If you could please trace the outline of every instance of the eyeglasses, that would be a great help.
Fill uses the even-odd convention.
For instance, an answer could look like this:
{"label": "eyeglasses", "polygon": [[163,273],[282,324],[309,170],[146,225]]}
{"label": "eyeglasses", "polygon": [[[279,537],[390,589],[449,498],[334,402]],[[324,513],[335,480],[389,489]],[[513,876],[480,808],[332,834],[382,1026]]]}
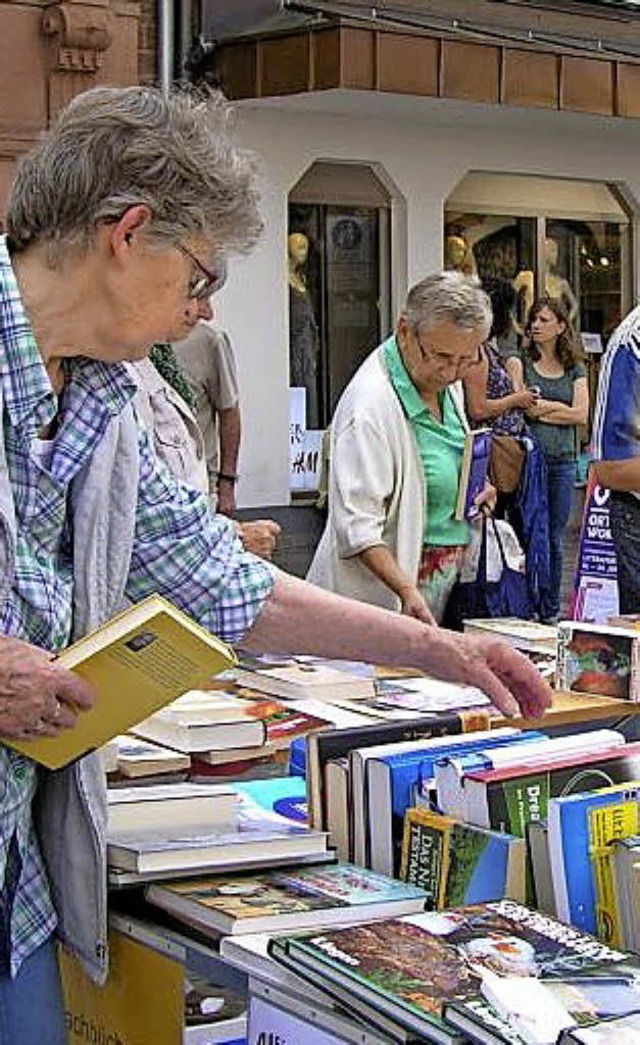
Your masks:
{"label": "eyeglasses", "polygon": [[428,361],[434,364],[440,369],[445,369],[449,368],[454,369],[456,374],[462,374],[467,372],[482,363],[482,357],[481,348],[479,345],[476,356],[469,358],[456,358],[445,353],[441,353],[424,346],[417,331],[418,330],[414,330],[414,337],[423,361]]}
{"label": "eyeglasses", "polygon": [[209,269],[187,248],[182,243],[176,243],[176,248],[195,265],[201,274],[195,275],[190,279],[188,287],[188,295],[190,299],[195,299],[200,301],[208,299],[224,282],[226,273],[222,266],[217,272]]}

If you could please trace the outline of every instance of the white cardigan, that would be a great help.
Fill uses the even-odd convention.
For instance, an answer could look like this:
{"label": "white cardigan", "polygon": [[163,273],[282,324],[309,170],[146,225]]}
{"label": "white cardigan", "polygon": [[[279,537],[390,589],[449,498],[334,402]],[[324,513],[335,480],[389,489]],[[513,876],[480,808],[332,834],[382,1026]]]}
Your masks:
{"label": "white cardigan", "polygon": [[[384,346],[380,346],[366,359],[345,390],[338,404],[331,426],[329,512],[326,526],[307,576],[309,581],[323,588],[381,607],[400,610],[400,599],[357,558],[362,551],[383,543],[389,548],[402,570],[417,580],[427,507],[423,468],[414,433],[391,382],[384,358]],[[465,431],[469,428],[464,410],[462,389],[458,382],[449,388]]]}

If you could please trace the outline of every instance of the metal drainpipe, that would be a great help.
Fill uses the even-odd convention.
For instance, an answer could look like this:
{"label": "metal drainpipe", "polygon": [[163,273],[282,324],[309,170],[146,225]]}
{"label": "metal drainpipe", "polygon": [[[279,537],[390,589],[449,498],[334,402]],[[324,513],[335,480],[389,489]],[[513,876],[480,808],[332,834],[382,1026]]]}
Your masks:
{"label": "metal drainpipe", "polygon": [[175,0],[158,0],[158,70],[160,87],[164,93],[168,93],[174,78],[173,74],[174,62],[175,38],[174,26],[175,16]]}
{"label": "metal drainpipe", "polygon": [[181,0],[179,11],[179,34],[177,43],[179,64],[178,67],[178,79],[183,81],[188,78],[185,71],[185,64],[190,52],[195,37],[194,26],[194,7],[193,0]]}

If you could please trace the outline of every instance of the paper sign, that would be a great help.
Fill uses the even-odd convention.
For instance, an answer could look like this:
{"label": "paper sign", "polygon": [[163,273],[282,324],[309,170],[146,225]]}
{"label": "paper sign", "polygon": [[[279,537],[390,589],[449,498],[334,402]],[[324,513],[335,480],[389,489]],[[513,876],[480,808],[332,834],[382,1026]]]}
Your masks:
{"label": "paper sign", "polygon": [[579,553],[573,601],[572,620],[593,623],[603,623],[618,613],[617,563],[615,549],[610,528],[610,491],[595,482],[594,472],[590,469],[581,529]]}
{"label": "paper sign", "polygon": [[113,1045],[182,1045],[184,1024],[184,965],[118,932],[112,931],[109,936],[110,968],[106,985],[97,987],[84,972],[78,961],[61,948],[59,954],[60,966],[63,985],[68,1045],[84,1045],[88,1042]]}

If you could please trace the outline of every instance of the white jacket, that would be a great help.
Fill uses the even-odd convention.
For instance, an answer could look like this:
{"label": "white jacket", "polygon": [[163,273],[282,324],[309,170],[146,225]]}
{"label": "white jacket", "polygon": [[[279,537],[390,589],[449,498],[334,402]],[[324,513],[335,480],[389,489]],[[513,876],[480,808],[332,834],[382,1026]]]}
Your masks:
{"label": "white jacket", "polygon": [[[381,607],[400,610],[400,600],[357,557],[368,548],[383,544],[389,548],[402,570],[417,580],[427,507],[423,468],[413,430],[391,381],[384,358],[384,346],[380,346],[363,363],[341,396],[331,426],[329,512],[326,526],[307,576],[309,581],[323,588]],[[468,430],[461,386],[457,384],[449,388],[464,428]]]}

